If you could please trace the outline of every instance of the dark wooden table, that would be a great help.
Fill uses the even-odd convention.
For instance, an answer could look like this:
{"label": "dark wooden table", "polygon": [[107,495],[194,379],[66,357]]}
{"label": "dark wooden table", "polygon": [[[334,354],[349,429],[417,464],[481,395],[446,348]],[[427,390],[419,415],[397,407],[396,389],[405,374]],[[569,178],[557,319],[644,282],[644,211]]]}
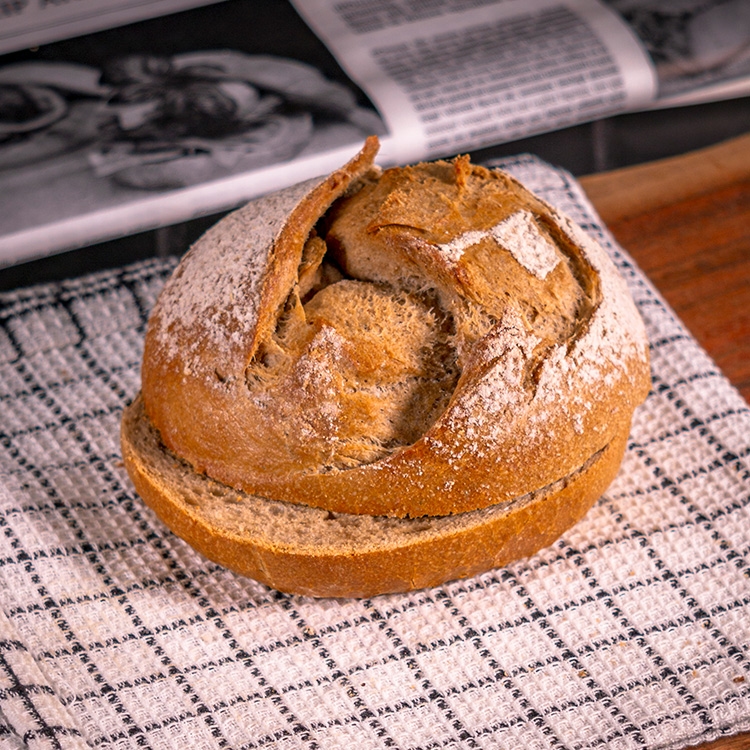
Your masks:
{"label": "dark wooden table", "polygon": [[[678,157],[580,178],[581,183],[603,219],[618,240],[649,277],[678,315],[735,386],[750,402],[750,138],[749,134],[709,148]],[[750,732],[698,745],[696,750],[749,750]]]}
{"label": "dark wooden table", "polygon": [[607,225],[660,291],[678,315],[746,399],[750,402],[750,138],[750,134],[683,156],[580,178],[581,183]]}

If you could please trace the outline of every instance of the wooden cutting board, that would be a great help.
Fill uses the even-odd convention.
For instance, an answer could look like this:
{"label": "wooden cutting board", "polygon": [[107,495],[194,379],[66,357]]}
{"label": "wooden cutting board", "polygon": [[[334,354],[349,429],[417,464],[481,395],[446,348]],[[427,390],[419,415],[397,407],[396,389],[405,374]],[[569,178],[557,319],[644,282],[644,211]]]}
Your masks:
{"label": "wooden cutting board", "polygon": [[678,315],[746,399],[750,402],[750,133],[739,138],[687,155],[580,178],[581,183],[603,219],[620,243],[632,256],[668,301]]}
{"label": "wooden cutting board", "polygon": [[[687,155],[580,178],[581,183],[603,219],[617,239],[649,277],[678,315],[745,398],[750,403],[750,138],[750,134]],[[749,750],[750,732],[699,745],[695,750]]]}

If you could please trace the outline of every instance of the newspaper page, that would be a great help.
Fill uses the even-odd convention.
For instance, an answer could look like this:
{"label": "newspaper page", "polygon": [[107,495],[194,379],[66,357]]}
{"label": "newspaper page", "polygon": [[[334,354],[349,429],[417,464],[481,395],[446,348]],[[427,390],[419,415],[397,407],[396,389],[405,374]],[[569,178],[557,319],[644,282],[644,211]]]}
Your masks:
{"label": "newspaper page", "polygon": [[658,81],[658,92],[653,107],[677,106],[749,95],[750,91],[750,3],[746,0],[608,0],[608,4],[631,28],[652,60],[656,70]]}
{"label": "newspaper page", "polygon": [[387,137],[386,127],[367,97],[345,75],[322,43],[289,4],[277,0],[225,1],[0,58],[0,266],[228,210],[264,193],[329,172],[345,163],[372,133]]}
{"label": "newspaper page", "polygon": [[654,67],[639,41],[617,13],[597,0],[452,0],[417,4],[402,0],[294,0],[296,7],[334,53],[352,78],[370,93],[395,137],[386,158],[398,161],[411,157],[418,143],[420,155],[429,157],[511,140],[647,105],[657,95]]}
{"label": "newspaper page", "polygon": [[[227,0],[0,57],[0,266],[226,210],[262,194],[334,170],[354,154],[368,134],[381,137],[381,165],[452,155],[627,111],[747,93],[750,76],[750,4],[745,0],[427,0],[291,0]],[[20,7],[33,0],[0,0],[1,9]],[[103,6],[129,0],[73,0]]]}

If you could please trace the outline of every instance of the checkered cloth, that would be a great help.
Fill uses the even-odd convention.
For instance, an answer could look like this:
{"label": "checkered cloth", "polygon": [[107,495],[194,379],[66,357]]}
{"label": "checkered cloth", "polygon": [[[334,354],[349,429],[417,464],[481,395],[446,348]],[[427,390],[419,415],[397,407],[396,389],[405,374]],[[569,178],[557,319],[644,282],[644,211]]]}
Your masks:
{"label": "checkered cloth", "polygon": [[0,746],[11,748],[358,748],[677,748],[750,729],[750,410],[600,223],[571,175],[523,155],[504,165],[550,202],[564,209],[608,247],[629,283],[649,329],[653,360],[653,392],[636,414],[627,455],[617,480],[581,523],[532,559],[435,589],[363,600],[316,600],[280,594],[209,563],[166,529],[135,494],[121,463],[117,441],[121,407],[137,392],[145,318],[174,263],[157,260],[76,280],[14,292],[0,297]]}

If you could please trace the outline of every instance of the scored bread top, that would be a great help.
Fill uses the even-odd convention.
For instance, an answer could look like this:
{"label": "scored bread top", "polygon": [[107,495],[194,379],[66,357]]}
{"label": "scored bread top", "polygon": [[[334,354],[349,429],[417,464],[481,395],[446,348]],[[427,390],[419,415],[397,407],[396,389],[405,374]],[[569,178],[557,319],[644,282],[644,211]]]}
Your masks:
{"label": "scored bread top", "polygon": [[253,202],[216,224],[187,254],[158,300],[147,332],[142,375],[145,411],[168,447],[200,471],[230,486],[265,497],[347,513],[398,516],[448,515],[506,502],[569,476],[623,432],[649,388],[648,349],[643,325],[623,281],[605,252],[577,227],[506,174],[470,164],[467,158],[381,171],[372,166],[378,143],[372,138],[352,162],[323,180],[312,181]]}

